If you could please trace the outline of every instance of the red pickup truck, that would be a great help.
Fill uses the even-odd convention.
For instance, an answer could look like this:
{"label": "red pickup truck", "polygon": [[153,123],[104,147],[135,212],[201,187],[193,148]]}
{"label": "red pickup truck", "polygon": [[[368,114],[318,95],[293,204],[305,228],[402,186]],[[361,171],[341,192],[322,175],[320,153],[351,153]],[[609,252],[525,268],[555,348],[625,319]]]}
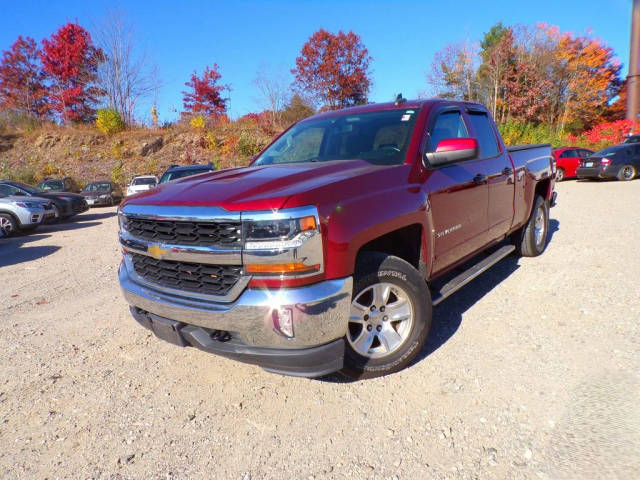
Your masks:
{"label": "red pickup truck", "polygon": [[[119,281],[134,318],[162,339],[183,346],[191,346],[281,373],[312,377],[338,371],[355,378],[379,376],[405,368],[420,351],[429,333],[434,306],[514,250],[525,256],[538,256],[546,247],[550,207],[555,204],[554,166],[549,145],[505,147],[489,112],[480,104],[439,100],[408,101],[401,98],[392,103],[375,104],[319,114],[295,124],[272,142],[249,166],[208,173],[168,183],[126,199],[118,211],[123,259],[119,269]],[[441,286],[437,281],[456,267],[474,264]]]}

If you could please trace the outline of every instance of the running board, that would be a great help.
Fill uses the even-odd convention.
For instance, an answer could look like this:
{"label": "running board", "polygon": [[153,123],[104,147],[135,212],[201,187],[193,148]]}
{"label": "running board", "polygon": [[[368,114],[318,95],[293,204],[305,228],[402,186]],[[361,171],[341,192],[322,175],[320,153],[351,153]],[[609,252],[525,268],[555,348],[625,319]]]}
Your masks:
{"label": "running board", "polygon": [[507,256],[515,250],[515,245],[505,245],[492,254],[471,267],[454,278],[445,284],[439,291],[434,293],[432,297],[432,305],[436,306],[448,297]]}

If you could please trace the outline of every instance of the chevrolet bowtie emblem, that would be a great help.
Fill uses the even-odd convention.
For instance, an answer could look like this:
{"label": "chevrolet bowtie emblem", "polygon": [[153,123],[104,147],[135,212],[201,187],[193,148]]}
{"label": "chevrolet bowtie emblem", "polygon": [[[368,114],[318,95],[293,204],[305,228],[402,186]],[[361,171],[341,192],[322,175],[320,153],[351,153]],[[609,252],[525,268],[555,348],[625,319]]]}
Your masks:
{"label": "chevrolet bowtie emblem", "polygon": [[147,252],[151,254],[151,256],[155,258],[156,259],[161,259],[163,255],[164,255],[169,252],[167,251],[169,250],[163,249],[158,245],[154,245],[150,247],[148,247]]}

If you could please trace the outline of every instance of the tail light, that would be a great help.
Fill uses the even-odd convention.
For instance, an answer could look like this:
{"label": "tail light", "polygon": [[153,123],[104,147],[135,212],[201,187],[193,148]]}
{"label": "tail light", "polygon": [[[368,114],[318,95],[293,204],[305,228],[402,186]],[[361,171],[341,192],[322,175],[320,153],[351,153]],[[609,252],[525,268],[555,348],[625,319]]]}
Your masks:
{"label": "tail light", "polygon": [[606,167],[610,165],[611,164],[611,160],[607,158],[603,158],[600,163],[602,167]]}

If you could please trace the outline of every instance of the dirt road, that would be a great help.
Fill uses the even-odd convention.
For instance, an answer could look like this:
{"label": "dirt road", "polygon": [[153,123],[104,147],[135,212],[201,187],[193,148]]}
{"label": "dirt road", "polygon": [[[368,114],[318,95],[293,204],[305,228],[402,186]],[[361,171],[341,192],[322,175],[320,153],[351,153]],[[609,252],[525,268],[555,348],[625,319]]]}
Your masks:
{"label": "dirt road", "polygon": [[192,349],[181,349],[158,340],[132,320],[115,281],[119,255],[115,209],[93,209],[67,224],[47,226],[31,235],[0,240],[0,478],[216,478],[220,479],[307,478],[559,479],[638,478],[640,467],[640,239],[640,180],[628,183],[565,182],[559,185],[559,205],[552,210],[552,240],[543,256],[533,259],[510,257],[435,309],[432,334],[418,362],[403,372],[375,380],[348,382],[337,376],[315,380],[279,376]]}

